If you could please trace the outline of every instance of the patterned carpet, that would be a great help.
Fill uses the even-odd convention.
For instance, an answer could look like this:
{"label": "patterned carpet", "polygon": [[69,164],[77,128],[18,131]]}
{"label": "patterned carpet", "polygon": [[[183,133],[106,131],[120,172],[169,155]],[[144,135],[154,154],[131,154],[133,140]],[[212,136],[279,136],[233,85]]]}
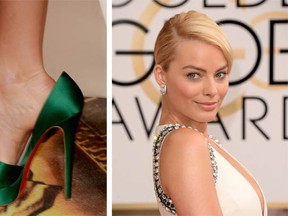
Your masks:
{"label": "patterned carpet", "polygon": [[64,185],[64,156],[63,139],[61,131],[54,131],[51,135],[41,146],[33,159],[29,175],[24,194],[18,199],[10,205],[4,207],[0,207],[0,215],[34,216],[38,215],[45,216],[69,216],[87,216],[106,215],[106,99],[102,98],[94,98],[86,100],[76,136],[75,145],[73,173],[72,190],[72,200],[65,200],[63,191]]}

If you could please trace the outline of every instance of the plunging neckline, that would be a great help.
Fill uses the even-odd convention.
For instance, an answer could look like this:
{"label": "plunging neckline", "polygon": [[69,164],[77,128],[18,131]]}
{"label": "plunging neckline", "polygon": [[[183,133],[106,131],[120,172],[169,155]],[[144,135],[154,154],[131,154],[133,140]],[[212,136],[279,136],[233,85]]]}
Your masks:
{"label": "plunging neckline", "polygon": [[[263,192],[255,178],[253,177],[246,167],[241,164],[237,159],[228,152],[217,142],[216,143],[215,139],[211,136],[210,135],[208,141],[212,147],[217,153],[219,155],[231,165],[247,182],[252,188],[256,194],[258,198],[259,203],[261,207],[262,215],[265,215],[265,198],[263,194]],[[259,193],[257,192],[258,190],[259,192]],[[242,173],[241,171],[242,169]]]}

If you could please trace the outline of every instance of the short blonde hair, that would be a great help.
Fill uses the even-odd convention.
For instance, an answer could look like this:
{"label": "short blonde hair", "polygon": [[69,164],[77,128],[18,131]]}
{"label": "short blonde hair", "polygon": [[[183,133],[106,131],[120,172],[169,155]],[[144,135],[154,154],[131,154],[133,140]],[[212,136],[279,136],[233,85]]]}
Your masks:
{"label": "short blonde hair", "polygon": [[155,63],[161,65],[164,70],[168,70],[170,62],[175,58],[175,51],[178,44],[181,40],[178,39],[197,39],[219,47],[223,54],[227,62],[228,70],[229,72],[231,69],[233,60],[231,47],[226,36],[224,32],[214,21],[204,14],[194,11],[188,11],[176,15],[169,19],[164,25],[158,35],[155,43],[154,52]]}

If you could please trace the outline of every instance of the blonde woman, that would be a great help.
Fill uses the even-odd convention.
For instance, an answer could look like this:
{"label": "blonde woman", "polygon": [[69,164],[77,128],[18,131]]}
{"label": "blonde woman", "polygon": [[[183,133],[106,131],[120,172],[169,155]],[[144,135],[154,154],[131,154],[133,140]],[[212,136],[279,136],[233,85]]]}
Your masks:
{"label": "blonde woman", "polygon": [[232,65],[232,57],[231,48],[225,34],[217,24],[205,15],[194,11],[188,11],[174,16],[165,23],[156,40],[154,53],[156,62],[154,70],[154,74],[162,95],[162,111],[159,126],[157,127],[153,150],[153,169],[155,190],[161,215],[231,215],[235,216],[240,215],[262,216],[268,214],[264,196],[257,182],[245,168],[220,146],[219,141],[208,135],[207,126],[209,122],[214,120],[229,87],[229,75]]}

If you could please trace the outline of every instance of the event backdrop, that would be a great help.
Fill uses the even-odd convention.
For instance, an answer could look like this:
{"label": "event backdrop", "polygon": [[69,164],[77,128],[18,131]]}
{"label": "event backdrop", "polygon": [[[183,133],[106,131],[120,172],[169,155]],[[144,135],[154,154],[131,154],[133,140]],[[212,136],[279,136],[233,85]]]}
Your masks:
{"label": "event backdrop", "polygon": [[44,38],[43,51],[45,67],[51,77],[57,80],[64,69],[77,83],[86,97],[106,97],[106,0],[83,0],[85,1],[71,0],[66,1],[52,0],[48,2],[48,7]]}
{"label": "event backdrop", "polygon": [[228,36],[233,48],[234,62],[230,79],[230,90],[221,110],[217,121],[209,125],[209,132],[220,139],[223,145],[227,149],[251,171],[260,184],[270,204],[281,203],[287,205],[288,201],[288,0],[280,0],[178,0],[113,0],[113,25],[112,29],[113,41],[113,74],[113,97],[112,114],[113,126],[113,204],[140,204],[155,203],[152,179],[152,153],[153,131],[158,123],[160,111],[159,107],[160,93],[153,76],[153,49],[156,36],[165,21],[174,14],[193,9],[205,13],[220,24]]}

